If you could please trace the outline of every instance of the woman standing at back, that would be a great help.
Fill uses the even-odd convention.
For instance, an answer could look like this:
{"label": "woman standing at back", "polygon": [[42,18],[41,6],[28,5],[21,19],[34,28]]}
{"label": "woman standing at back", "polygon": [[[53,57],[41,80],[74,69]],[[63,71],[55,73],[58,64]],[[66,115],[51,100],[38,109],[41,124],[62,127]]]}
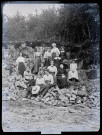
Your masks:
{"label": "woman standing at back", "polygon": [[20,56],[18,57],[16,61],[17,67],[18,70],[20,75],[22,75],[23,78],[24,76],[24,71],[26,70],[25,67],[25,58],[23,57],[21,52],[20,51]]}
{"label": "woman standing at back", "polygon": [[38,47],[37,46],[37,51],[35,53],[34,58],[35,58],[34,62],[34,66],[33,69],[34,67],[33,73],[36,74],[38,73],[39,69],[39,68],[41,65],[41,53]]}
{"label": "woman standing at back", "polygon": [[59,50],[56,46],[56,43],[53,43],[52,45],[53,49],[52,47],[51,52],[52,60],[55,60],[53,59],[57,56],[55,55],[59,56],[60,55],[60,51]]}

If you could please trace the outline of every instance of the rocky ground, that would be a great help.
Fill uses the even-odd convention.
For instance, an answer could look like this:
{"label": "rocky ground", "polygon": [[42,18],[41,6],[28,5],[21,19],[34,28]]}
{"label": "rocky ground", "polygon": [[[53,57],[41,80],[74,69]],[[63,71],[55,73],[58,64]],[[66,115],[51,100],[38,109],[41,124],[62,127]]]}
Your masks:
{"label": "rocky ground", "polygon": [[[66,104],[68,105],[64,107],[63,105],[56,106],[52,104],[50,105],[45,104],[44,102],[38,101],[33,100],[29,99],[25,101],[20,100],[22,99],[17,99],[16,101],[10,100],[3,100],[2,103],[2,128],[4,132],[9,132],[7,131],[13,132],[17,132],[21,131],[28,132],[38,132],[50,134],[53,133],[58,133],[72,131],[98,131],[100,128],[100,97],[97,95],[100,95],[99,85],[99,80],[90,80],[89,85],[89,92],[90,98],[91,99],[87,100],[87,104],[83,103],[77,104],[70,104],[72,103]],[[93,90],[94,92],[94,93],[92,92]]]}
{"label": "rocky ground", "polygon": [[[8,57],[2,62],[2,128],[4,132],[18,132],[22,131],[27,132],[38,132],[50,134],[65,132],[74,131],[98,131],[100,128],[100,79],[90,80],[85,79],[83,75],[83,70],[81,74],[82,74],[83,78],[83,80],[81,76],[81,82],[82,86],[76,85],[75,87],[71,87],[71,86],[67,89],[62,89],[58,91],[51,89],[49,91],[43,100],[36,99],[29,99],[25,101],[21,101],[24,95],[24,91],[22,90],[16,90],[13,84],[14,84],[14,75],[16,74],[9,75],[7,63],[8,59],[7,60]],[[15,65],[11,60],[11,65],[14,65],[13,69],[15,74]],[[11,98],[11,100],[8,100],[8,94]],[[15,97],[16,100],[13,100],[12,97]]]}

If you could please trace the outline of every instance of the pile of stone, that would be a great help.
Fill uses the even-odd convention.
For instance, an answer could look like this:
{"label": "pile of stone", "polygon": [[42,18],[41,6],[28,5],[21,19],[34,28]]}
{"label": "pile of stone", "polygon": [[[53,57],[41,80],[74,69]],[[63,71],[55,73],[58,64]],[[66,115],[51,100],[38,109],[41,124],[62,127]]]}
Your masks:
{"label": "pile of stone", "polygon": [[[90,107],[95,107],[100,106],[100,86],[99,88],[100,82],[97,82],[97,79],[96,82],[92,80],[92,83],[89,79],[89,82],[88,82],[84,73],[80,70],[79,74],[79,79],[81,83],[81,85],[77,85],[77,86],[72,85],[68,88],[61,89],[57,89],[53,88],[49,89],[48,93],[42,98],[41,99],[37,98],[35,98],[35,100],[43,102],[46,104],[50,105],[63,106],[67,106],[71,104],[82,104],[86,105]],[[3,51],[2,68],[2,89],[3,87],[2,94],[2,99],[7,100],[7,97],[9,97],[14,100],[18,99],[23,98],[26,93],[25,89],[23,87],[21,88],[15,88],[15,84],[14,86],[15,80],[14,75],[16,72],[16,67],[15,63],[14,58],[10,57],[9,59],[8,55],[8,51],[4,49]],[[28,58],[26,62],[29,66],[30,65],[29,62],[32,63],[31,67],[33,66],[33,62],[34,62],[33,58],[33,53],[30,52],[32,51],[31,48],[28,52],[28,56],[30,54],[32,54],[31,58],[30,59]],[[10,76],[8,65],[7,63],[11,64],[13,67],[13,71],[15,73],[11,75],[13,76]],[[27,48],[26,48],[27,50],[29,49]],[[90,85],[89,83],[90,81]]]}
{"label": "pile of stone", "polygon": [[86,89],[86,87],[84,86],[82,86],[74,88],[74,86],[70,86],[70,87],[66,89],[67,88],[61,89],[55,89],[53,88],[49,89],[48,93],[42,98],[43,99],[38,98],[45,103],[50,105],[63,106],[68,106],[70,104],[78,104],[85,103],[88,99],[88,95]]}

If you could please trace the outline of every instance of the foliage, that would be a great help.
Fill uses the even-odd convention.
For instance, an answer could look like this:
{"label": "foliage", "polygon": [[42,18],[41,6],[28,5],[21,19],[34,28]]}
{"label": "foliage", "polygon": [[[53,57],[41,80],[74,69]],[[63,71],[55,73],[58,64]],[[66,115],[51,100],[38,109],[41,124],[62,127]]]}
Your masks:
{"label": "foliage", "polygon": [[[18,41],[19,43],[23,41],[32,42],[33,47],[34,46],[44,44],[51,44],[52,42],[56,42],[58,46],[64,45],[67,50],[67,51],[76,52],[75,48],[79,47],[77,56],[79,56],[83,55],[84,53],[88,52],[87,49],[89,49],[92,44],[91,50],[93,50],[94,46],[99,44],[100,36],[100,31],[99,33],[100,25],[100,17],[99,8],[98,4],[92,4],[88,3],[86,4],[61,4],[59,9],[51,8],[44,10],[41,11],[43,12],[39,15],[35,14],[37,15],[30,14],[27,19],[18,12],[17,12],[16,16],[10,17],[4,15],[3,18],[3,41]],[[81,53],[84,48],[84,52],[83,54]],[[80,50],[81,51],[80,55],[79,54]],[[92,42],[96,42],[95,44]]]}

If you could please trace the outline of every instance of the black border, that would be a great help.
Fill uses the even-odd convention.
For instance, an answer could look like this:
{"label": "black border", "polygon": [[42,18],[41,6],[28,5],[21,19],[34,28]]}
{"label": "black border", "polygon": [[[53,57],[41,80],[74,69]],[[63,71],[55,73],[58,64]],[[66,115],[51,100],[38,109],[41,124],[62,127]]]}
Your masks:
{"label": "black border", "polygon": [[[61,4],[68,3],[68,4],[73,3],[78,3],[76,4],[80,3],[97,3],[99,5],[100,9],[100,18],[101,16],[101,1],[95,1],[97,2],[93,1],[93,2],[91,0],[89,1],[90,0],[86,1],[87,0],[82,1],[76,0],[78,1],[73,0],[69,1],[70,0],[66,1],[64,0],[62,1],[1,1],[1,12],[0,16],[1,14],[0,20],[1,18],[1,21],[2,22],[2,10],[3,5],[9,2],[13,4],[13,3],[17,2],[18,3],[24,4],[26,2],[27,4],[32,3],[32,4],[35,3],[37,4],[44,3],[42,4],[46,3],[50,4],[51,3]],[[97,132],[93,131],[87,132],[88,131],[85,132],[68,132],[68,135],[70,133],[70,134],[77,133],[81,135],[82,134],[87,134],[87,133],[91,134],[92,132],[93,135],[98,134],[100,135],[101,133],[101,114],[100,117],[100,127],[99,131],[95,131]],[[4,133],[10,134],[10,132],[6,132],[3,132],[2,127],[2,100],[1,101],[1,128],[0,135],[2,133],[6,134]],[[1,48],[2,46],[2,23],[1,23]],[[31,133],[30,131],[29,134],[41,134],[41,132],[33,132]],[[0,93],[1,99],[2,99],[2,84],[1,86],[1,95]],[[20,132],[18,133],[22,133],[26,134],[29,132]],[[67,132],[61,132],[61,134],[65,133],[66,135]],[[100,98],[101,96],[101,89],[100,91]],[[1,72],[2,70],[2,64],[1,65]],[[1,55],[2,53],[2,48],[1,49]],[[14,134],[16,132],[11,132],[12,133]],[[101,111],[101,106],[100,108],[100,113]],[[2,63],[2,59],[1,59],[1,63]],[[101,45],[100,48],[101,50]],[[2,72],[1,75],[2,77]],[[2,54],[1,57],[2,58]],[[100,33],[101,35],[101,32]],[[101,65],[101,62],[100,63]]]}

